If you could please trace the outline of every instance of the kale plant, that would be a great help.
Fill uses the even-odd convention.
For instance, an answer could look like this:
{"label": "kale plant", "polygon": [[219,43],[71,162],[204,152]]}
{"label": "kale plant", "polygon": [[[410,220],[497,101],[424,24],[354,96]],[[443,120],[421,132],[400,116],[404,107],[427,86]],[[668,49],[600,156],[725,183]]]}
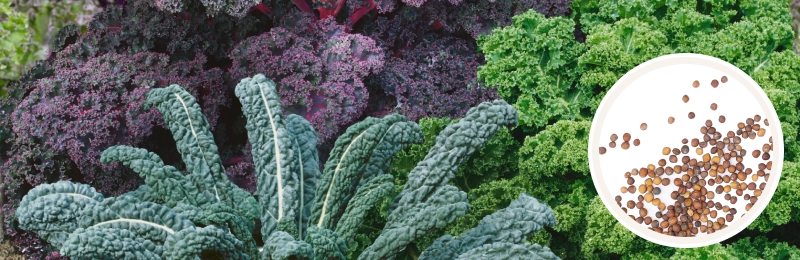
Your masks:
{"label": "kale plant", "polygon": [[[177,144],[188,174],[164,163],[158,155],[143,149],[122,145],[111,147],[100,155],[104,163],[121,162],[139,174],[146,182],[138,190],[115,197],[106,198],[89,185],[64,181],[40,185],[30,191],[22,200],[16,214],[20,227],[33,231],[59,249],[62,254],[77,259],[206,259],[216,257],[227,259],[345,259],[356,232],[367,212],[376,202],[392,192],[394,176],[389,173],[391,158],[404,145],[423,141],[419,126],[396,113],[380,119],[370,117],[350,127],[339,137],[323,170],[319,171],[315,132],[308,121],[297,115],[283,116],[275,83],[261,74],[240,81],[236,88],[236,94],[243,106],[258,179],[256,194],[252,195],[228,181],[207,121],[195,99],[179,85],[153,89],[148,94],[146,106],[155,106],[161,113]],[[469,211],[468,195],[448,183],[463,163],[502,127],[516,124],[516,111],[503,100],[483,103],[469,110],[464,118],[442,130],[426,157],[409,173],[404,187],[392,201],[385,227],[372,245],[363,250],[358,259],[391,259],[414,240],[454,221]],[[474,259],[501,258],[508,259],[558,259],[548,248],[524,242],[544,226],[556,225],[555,216],[548,206],[523,193],[506,208],[487,216],[474,228],[457,237],[443,236],[420,256],[424,259]]]}

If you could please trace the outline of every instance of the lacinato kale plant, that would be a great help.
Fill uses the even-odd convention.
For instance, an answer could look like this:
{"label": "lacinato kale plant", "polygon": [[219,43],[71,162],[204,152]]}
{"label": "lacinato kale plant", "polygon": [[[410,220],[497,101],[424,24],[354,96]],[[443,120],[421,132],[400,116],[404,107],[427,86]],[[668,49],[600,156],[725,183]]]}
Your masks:
{"label": "lacinato kale plant", "polygon": [[[157,107],[171,133],[186,166],[187,175],[165,163],[159,156],[144,149],[121,145],[108,148],[99,156],[104,163],[122,163],[140,175],[146,181],[138,190],[115,197],[105,197],[89,185],[66,181],[40,185],[31,190],[22,200],[16,214],[20,227],[35,232],[66,256],[77,259],[346,259],[355,234],[367,211],[379,200],[393,191],[390,158],[406,144],[422,142],[419,126],[396,113],[379,119],[370,117],[350,127],[339,137],[323,170],[319,171],[315,132],[308,121],[297,115],[283,116],[276,83],[259,74],[251,78],[242,79],[235,90],[247,119],[247,129],[258,179],[255,196],[228,181],[210,130],[210,126],[195,98],[178,85],[149,90],[145,106]],[[516,111],[503,100],[482,103],[468,111],[464,118],[442,130],[424,159],[408,173],[404,187],[392,200],[385,226],[373,243],[362,251],[358,259],[392,259],[414,240],[454,221],[469,211],[467,194],[448,183],[461,165],[502,127],[516,125]],[[523,192],[507,207],[487,216],[474,228],[457,237],[443,236],[421,255],[421,259],[558,259],[548,248],[525,241],[545,226],[556,225],[555,216],[549,207]]]}
{"label": "lacinato kale plant", "polygon": [[[538,0],[528,1],[465,1],[450,3],[435,1],[414,8],[401,1],[343,0],[339,1],[161,0],[98,1],[104,7],[86,28],[66,26],[49,41],[50,53],[7,87],[9,97],[0,99],[0,175],[4,176],[0,190],[2,231],[30,258],[43,259],[50,248],[33,234],[19,229],[13,215],[22,197],[39,184],[65,180],[90,184],[105,196],[115,196],[133,190],[144,181],[128,168],[99,162],[97,155],[114,144],[145,148],[159,155],[166,165],[186,170],[159,113],[154,108],[142,108],[147,90],[179,84],[195,97],[208,120],[228,178],[243,190],[255,192],[256,177],[251,148],[246,142],[245,117],[233,91],[240,78],[262,73],[276,80],[284,115],[297,114],[310,121],[317,132],[320,162],[326,161],[337,137],[349,126],[368,116],[380,117],[399,112],[412,121],[431,116],[456,118],[463,117],[470,107],[498,98],[495,88],[484,88],[476,73],[477,67],[485,63],[474,38],[488,33],[494,28],[510,24],[512,16],[533,8],[550,16],[568,15],[569,1]],[[476,179],[467,186],[479,185]]]}

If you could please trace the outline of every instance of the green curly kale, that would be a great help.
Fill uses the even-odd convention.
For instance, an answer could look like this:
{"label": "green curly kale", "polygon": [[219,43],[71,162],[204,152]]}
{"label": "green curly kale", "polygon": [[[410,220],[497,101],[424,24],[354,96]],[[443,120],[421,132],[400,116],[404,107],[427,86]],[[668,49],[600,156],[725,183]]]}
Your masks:
{"label": "green curly kale", "polygon": [[[320,173],[316,145],[316,133],[307,120],[295,115],[284,117],[274,82],[260,74],[250,78],[242,79],[234,91],[242,103],[258,181],[256,195],[252,195],[228,181],[206,119],[194,98],[178,85],[151,90],[146,105],[156,107],[162,114],[186,166],[188,175],[164,163],[159,156],[143,149],[124,146],[111,147],[100,155],[103,163],[121,162],[143,177],[146,185],[116,198],[105,198],[88,185],[65,182],[39,185],[24,197],[16,215],[22,229],[34,231],[59,249],[63,255],[79,259],[199,259],[204,258],[243,259],[344,259],[350,255],[348,247],[356,244],[356,234],[370,208],[393,192],[393,176],[389,174],[391,158],[405,145],[423,141],[419,126],[396,114],[380,118],[369,118],[350,127],[336,142],[329,159]],[[445,128],[428,154],[407,176],[409,181],[392,202],[389,223],[372,245],[362,251],[361,259],[391,259],[408,244],[467,213],[468,205],[465,193],[448,184],[462,164],[503,126],[517,124],[516,110],[503,101],[482,103],[468,112],[464,119]],[[470,249],[484,255],[516,257],[531,255],[549,256],[547,248],[524,244],[525,239],[543,226],[555,224],[552,211],[528,195],[524,195],[507,209],[488,218],[476,229],[491,230],[491,223],[513,218],[516,224],[496,228],[493,239],[469,242]],[[260,224],[261,239],[254,238],[256,223]]]}
{"label": "green curly kale", "polygon": [[[578,120],[589,119],[605,94],[622,75],[639,64],[662,55],[676,53],[696,53],[714,56],[729,62],[750,75],[764,90],[772,101],[783,124],[787,148],[787,159],[793,161],[800,153],[800,145],[796,143],[800,119],[797,104],[800,93],[800,74],[796,73],[800,64],[800,58],[792,52],[793,33],[790,22],[792,18],[786,4],[780,1],[758,0],[724,1],[696,0],[619,1],[605,0],[580,0],[572,2],[572,19],[560,17],[546,17],[531,10],[515,17],[513,25],[496,29],[490,34],[478,38],[479,47],[486,57],[486,64],[478,68],[478,77],[485,81],[489,87],[497,87],[499,94],[519,109],[521,126],[530,134],[534,134],[546,126],[560,120]],[[579,35],[585,32],[585,42],[578,41],[572,32]]]}

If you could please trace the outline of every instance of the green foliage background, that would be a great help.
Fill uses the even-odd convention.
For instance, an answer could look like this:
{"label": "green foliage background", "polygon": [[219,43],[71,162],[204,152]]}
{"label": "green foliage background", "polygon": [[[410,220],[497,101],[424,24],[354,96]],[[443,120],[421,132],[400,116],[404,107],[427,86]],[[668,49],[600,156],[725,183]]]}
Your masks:
{"label": "green foliage background", "polygon": [[0,99],[6,95],[5,87],[11,82],[15,81],[21,74],[32,66],[36,60],[43,59],[50,53],[49,42],[62,27],[71,24],[76,24],[83,32],[92,15],[101,10],[90,0],[0,0]]}

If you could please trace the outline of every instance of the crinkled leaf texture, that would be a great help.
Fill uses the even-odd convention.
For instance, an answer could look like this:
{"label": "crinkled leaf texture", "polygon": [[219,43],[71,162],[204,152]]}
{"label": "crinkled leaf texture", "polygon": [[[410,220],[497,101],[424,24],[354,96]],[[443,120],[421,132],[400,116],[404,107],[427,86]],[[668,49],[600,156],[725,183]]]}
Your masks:
{"label": "crinkled leaf texture", "polygon": [[[319,172],[319,159],[316,150],[316,133],[309,122],[299,116],[284,117],[274,82],[260,74],[241,80],[234,90],[242,103],[258,179],[257,194],[260,201],[232,184],[226,176],[206,118],[192,96],[178,84],[151,90],[146,104],[157,108],[163,115],[189,173],[185,174],[163,162],[159,156],[143,149],[116,145],[101,154],[102,162],[121,162],[144,178],[146,185],[137,190],[115,198],[104,198],[88,185],[63,182],[39,186],[26,196],[17,212],[22,228],[38,232],[59,247],[64,255],[77,258],[106,259],[198,259],[211,256],[226,259],[344,259],[348,256],[347,243],[353,243],[367,210],[393,192],[393,176],[388,174],[392,157],[407,144],[423,142],[421,128],[402,115],[394,114],[379,119],[370,117],[350,127],[336,142],[323,171]],[[360,259],[390,259],[412,241],[463,216],[468,211],[467,194],[448,184],[455,175],[459,166],[483,146],[502,126],[516,125],[518,117],[513,107],[501,100],[483,103],[470,110],[462,120],[449,126],[440,133],[433,148],[409,175],[409,181],[392,203],[387,226],[375,243],[361,254]],[[490,236],[476,239],[494,242],[494,247],[483,249],[477,241],[471,245],[485,254],[495,254],[494,248],[502,248],[502,242],[519,243],[543,225],[554,225],[554,220],[549,209],[539,207],[536,200],[524,195],[516,204],[481,223],[478,229],[497,231]],[[263,247],[258,249],[253,236],[256,218],[260,218]],[[513,252],[542,254],[546,248],[512,246]],[[507,227],[491,226],[492,220],[521,217]],[[524,205],[531,211],[544,210],[541,214],[527,215],[517,211]],[[510,227],[524,231],[506,231]]]}
{"label": "crinkled leaf texture", "polygon": [[390,259],[414,240],[434,230],[442,227],[468,212],[467,194],[448,184],[461,164],[467,160],[470,155],[482,147],[495,133],[501,126],[516,125],[518,117],[516,111],[504,101],[498,100],[493,102],[485,102],[469,110],[462,120],[449,126],[440,133],[427,156],[409,173],[407,182],[404,188],[394,200],[384,229],[372,245],[364,250],[358,259]]}
{"label": "crinkled leaf texture", "polygon": [[[527,194],[523,193],[506,208],[485,217],[475,228],[465,231],[457,238],[447,235],[439,238],[419,256],[421,260],[473,259],[480,259],[482,258],[469,258],[482,254],[486,256],[493,255],[493,257],[487,257],[482,259],[506,259],[517,257],[521,257],[534,248],[542,255],[550,254],[549,260],[557,258],[545,247],[533,247],[526,245],[525,240],[531,237],[544,226],[555,226],[556,222],[555,214],[549,207]],[[510,253],[506,255],[499,254],[503,250],[519,251],[520,255],[514,255]]]}

